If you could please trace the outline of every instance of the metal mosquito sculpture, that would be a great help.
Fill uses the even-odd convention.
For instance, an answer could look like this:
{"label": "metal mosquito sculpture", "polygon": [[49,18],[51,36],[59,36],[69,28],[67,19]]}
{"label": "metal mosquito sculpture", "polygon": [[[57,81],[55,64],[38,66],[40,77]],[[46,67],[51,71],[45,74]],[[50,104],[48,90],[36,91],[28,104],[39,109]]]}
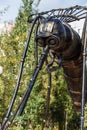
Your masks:
{"label": "metal mosquito sculpture", "polygon": [[[64,75],[67,82],[67,86],[71,97],[73,102],[74,107],[77,112],[80,111],[81,113],[81,121],[80,130],[84,130],[84,108],[85,104],[87,101],[87,92],[86,75],[87,77],[86,70],[86,59],[87,51],[86,53],[87,47],[87,7],[85,6],[78,6],[78,5],[68,8],[64,8],[54,9],[49,11],[43,12],[37,14],[33,14],[28,18],[35,17],[32,23],[31,28],[29,32],[24,51],[20,66],[18,77],[13,96],[6,115],[2,123],[1,130],[6,130],[12,122],[17,114],[21,116],[23,112],[35,82],[39,72],[41,70],[44,63],[46,60],[47,69],[49,72],[49,87],[51,87],[51,72],[56,70],[60,67],[63,67],[64,71]],[[28,86],[26,91],[20,103],[14,113],[12,117],[11,115],[12,109],[14,105],[17,95],[20,83],[23,70],[23,68],[29,45],[31,36],[33,31],[34,27],[36,27],[35,38],[35,46],[36,62],[36,66],[34,70]],[[69,23],[74,21],[78,21],[84,18],[85,18],[85,21],[83,31],[82,40],[81,40],[79,35],[76,31],[72,29]],[[41,57],[38,61],[38,46],[42,47],[43,51],[41,55]],[[51,58],[50,64],[47,60],[48,54],[49,54]],[[59,65],[57,66],[53,66],[54,61],[55,62]]]}

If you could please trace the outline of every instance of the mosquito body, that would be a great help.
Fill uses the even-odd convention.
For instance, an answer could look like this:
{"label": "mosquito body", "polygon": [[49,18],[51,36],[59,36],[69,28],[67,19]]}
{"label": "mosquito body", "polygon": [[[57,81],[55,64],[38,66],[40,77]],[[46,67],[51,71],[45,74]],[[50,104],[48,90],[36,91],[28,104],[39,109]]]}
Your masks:
{"label": "mosquito body", "polygon": [[39,27],[38,32],[36,37],[36,41],[38,44],[38,45],[43,47],[47,45],[49,46],[49,48],[51,55],[53,55],[54,58],[55,56],[54,61],[56,61],[59,65],[59,61],[61,58],[62,62],[62,66],[64,70],[64,75],[67,82],[68,89],[74,105],[74,107],[76,111],[80,111],[81,109],[81,102],[82,80],[82,45],[81,40],[77,32],[72,29],[69,24],[64,23],[57,19],[53,18],[48,18],[50,19],[44,20],[42,21]]}

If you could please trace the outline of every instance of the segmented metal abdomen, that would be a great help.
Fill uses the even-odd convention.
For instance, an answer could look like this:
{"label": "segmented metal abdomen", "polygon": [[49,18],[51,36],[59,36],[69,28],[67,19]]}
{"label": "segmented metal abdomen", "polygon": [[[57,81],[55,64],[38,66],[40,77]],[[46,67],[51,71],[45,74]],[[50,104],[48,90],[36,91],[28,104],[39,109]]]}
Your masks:
{"label": "segmented metal abdomen", "polygon": [[81,54],[79,58],[75,60],[67,61],[63,63],[64,75],[67,82],[67,86],[72,100],[73,101],[73,105],[76,111],[81,111],[81,104],[82,90],[82,57]]}
{"label": "segmented metal abdomen", "polygon": [[68,40],[65,41],[66,44],[67,42],[67,48],[61,49],[60,51],[60,48],[56,49],[55,48],[56,56],[58,57],[62,56],[63,60],[64,60],[62,66],[64,70],[64,75],[67,82],[67,87],[70,94],[71,98],[73,102],[73,105],[76,111],[81,111],[81,105],[82,89],[82,68],[83,64],[82,61],[83,63],[82,52],[82,47],[81,40],[78,34],[71,28],[67,25],[68,26],[64,25],[65,26],[66,34]]}

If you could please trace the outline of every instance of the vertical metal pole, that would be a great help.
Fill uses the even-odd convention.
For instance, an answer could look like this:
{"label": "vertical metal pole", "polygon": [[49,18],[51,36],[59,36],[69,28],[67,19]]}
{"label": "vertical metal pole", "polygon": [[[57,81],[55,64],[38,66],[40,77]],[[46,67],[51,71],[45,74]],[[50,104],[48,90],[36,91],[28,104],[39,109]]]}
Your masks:
{"label": "vertical metal pole", "polygon": [[84,113],[85,109],[84,111],[85,107],[85,95],[86,81],[86,58],[84,53],[83,58],[83,73],[82,86],[82,102],[81,115],[81,130],[84,130]]}
{"label": "vertical metal pole", "polygon": [[82,82],[82,100],[81,113],[81,128],[80,126],[81,130],[84,130],[84,117],[85,109],[84,111],[85,107],[85,96],[86,82],[86,55],[87,41],[87,15],[86,17],[83,30],[83,43],[84,47],[83,54],[83,69]]}

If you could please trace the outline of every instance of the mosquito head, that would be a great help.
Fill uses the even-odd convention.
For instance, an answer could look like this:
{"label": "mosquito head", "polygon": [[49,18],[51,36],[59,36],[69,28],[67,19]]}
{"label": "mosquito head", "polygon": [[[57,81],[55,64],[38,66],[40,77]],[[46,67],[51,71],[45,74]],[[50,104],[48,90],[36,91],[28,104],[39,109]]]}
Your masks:
{"label": "mosquito head", "polygon": [[43,47],[47,45],[50,47],[48,48],[55,49],[57,47],[58,49],[61,45],[61,41],[65,41],[64,40],[66,36],[65,32],[64,27],[61,21],[57,19],[53,18],[48,18],[50,19],[46,19],[42,20],[38,28],[38,32],[36,38],[36,42],[37,42],[39,46]]}

